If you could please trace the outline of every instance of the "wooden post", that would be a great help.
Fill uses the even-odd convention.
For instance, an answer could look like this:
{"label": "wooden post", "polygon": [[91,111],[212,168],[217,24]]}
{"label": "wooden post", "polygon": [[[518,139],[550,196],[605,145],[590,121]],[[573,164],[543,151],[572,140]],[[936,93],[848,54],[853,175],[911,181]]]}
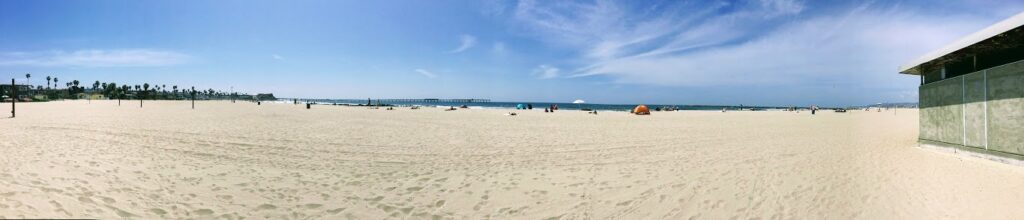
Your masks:
{"label": "wooden post", "polygon": [[12,85],[11,89],[12,95],[12,112],[11,110],[12,115],[11,118],[14,118],[15,116],[16,111],[15,110],[15,104],[17,101],[17,92],[15,83],[15,79],[12,78]]}
{"label": "wooden post", "polygon": [[195,95],[196,93],[194,87],[192,87],[191,96],[192,101],[191,102],[192,108],[194,111]]}

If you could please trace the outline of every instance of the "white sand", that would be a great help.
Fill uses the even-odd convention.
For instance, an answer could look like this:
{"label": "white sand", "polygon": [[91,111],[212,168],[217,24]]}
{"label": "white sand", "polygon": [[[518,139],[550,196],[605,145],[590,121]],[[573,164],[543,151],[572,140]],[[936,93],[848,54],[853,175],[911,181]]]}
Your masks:
{"label": "white sand", "polygon": [[[1024,217],[1024,168],[979,159],[963,158],[916,148],[917,111],[822,113],[812,116],[807,112],[656,112],[650,116],[635,116],[620,112],[603,112],[597,116],[571,110],[551,114],[520,111],[519,117],[504,116],[505,110],[462,110],[447,112],[434,108],[386,110],[355,107],[314,106],[310,111],[299,105],[210,102],[197,102],[197,110],[190,110],[188,102],[148,102],[140,109],[137,102],[125,101],[119,108],[114,101],[71,101],[19,104],[18,118],[0,118],[0,218],[119,218],[265,218],[364,219],[393,218],[658,219],[796,218],[803,219],[1008,219]],[[9,113],[9,103],[3,103],[0,111]]]}

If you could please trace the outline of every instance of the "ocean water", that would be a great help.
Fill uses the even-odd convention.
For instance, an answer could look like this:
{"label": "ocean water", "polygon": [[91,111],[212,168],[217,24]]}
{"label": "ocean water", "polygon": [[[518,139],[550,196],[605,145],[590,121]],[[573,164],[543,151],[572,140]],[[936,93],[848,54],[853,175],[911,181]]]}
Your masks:
{"label": "ocean water", "polygon": [[[410,101],[384,100],[379,104],[397,106],[438,106],[443,107],[450,106],[459,107],[465,105],[471,108],[512,109],[516,109],[517,105],[532,105],[534,110],[542,110],[553,105],[557,105],[560,110],[579,110],[586,109],[604,111],[628,111],[634,108],[638,104],[599,104],[585,103],[579,104],[551,102],[464,102]],[[751,106],[734,106],[712,105],[677,105],[655,104],[644,104],[653,111],[658,108],[665,109],[692,110],[700,110],[719,111],[723,109],[732,110],[775,110],[784,109],[787,107]],[[368,100],[350,99],[317,99],[315,100],[308,100],[308,102],[324,105],[338,104],[339,105],[366,105]],[[379,100],[373,100],[372,104],[377,105]],[[298,100],[303,103],[303,98]]]}

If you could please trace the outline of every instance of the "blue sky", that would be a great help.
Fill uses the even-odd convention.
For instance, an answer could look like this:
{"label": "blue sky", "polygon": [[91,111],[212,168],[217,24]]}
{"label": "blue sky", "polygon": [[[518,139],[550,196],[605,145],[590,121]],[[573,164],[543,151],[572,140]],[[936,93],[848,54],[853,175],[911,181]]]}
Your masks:
{"label": "blue sky", "polygon": [[273,92],[281,97],[338,98],[481,98],[510,101],[570,101],[580,98],[594,103],[724,104],[731,105],[853,105],[916,100],[917,77],[896,74],[896,66],[1024,10],[1024,1],[838,1],[758,0],[744,1],[523,1],[503,0],[477,1],[0,1],[0,74],[23,81],[25,72],[33,74],[32,84],[45,85],[45,76],[56,76],[64,83],[70,80],[162,84],[252,92]]}

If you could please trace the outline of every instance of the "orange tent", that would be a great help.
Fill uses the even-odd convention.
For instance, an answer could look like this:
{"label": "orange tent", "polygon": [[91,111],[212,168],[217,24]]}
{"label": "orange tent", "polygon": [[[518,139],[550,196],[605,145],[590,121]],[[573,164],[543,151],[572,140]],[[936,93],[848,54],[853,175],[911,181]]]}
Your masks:
{"label": "orange tent", "polygon": [[647,106],[643,105],[638,105],[633,109],[633,113],[639,115],[649,115],[650,113],[650,112]]}

